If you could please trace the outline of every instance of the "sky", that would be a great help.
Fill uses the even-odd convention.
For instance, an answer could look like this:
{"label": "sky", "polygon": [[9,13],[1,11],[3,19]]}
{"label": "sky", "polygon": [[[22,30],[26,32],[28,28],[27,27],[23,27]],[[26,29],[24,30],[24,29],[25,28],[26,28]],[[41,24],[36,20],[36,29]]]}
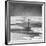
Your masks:
{"label": "sky", "polygon": [[10,7],[8,8],[10,8],[9,12],[10,16],[42,16],[42,6],[40,5],[34,4],[36,5],[32,4],[25,4],[17,3],[19,4],[15,3],[17,4],[13,3],[10,3]]}

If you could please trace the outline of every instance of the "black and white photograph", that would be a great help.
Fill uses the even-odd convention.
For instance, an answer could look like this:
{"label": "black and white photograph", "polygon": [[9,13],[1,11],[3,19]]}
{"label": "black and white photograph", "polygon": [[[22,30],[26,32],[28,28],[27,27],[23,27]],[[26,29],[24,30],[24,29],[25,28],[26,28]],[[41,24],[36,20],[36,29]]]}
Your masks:
{"label": "black and white photograph", "polygon": [[5,6],[6,4],[5,9],[6,9],[5,14],[5,26],[6,24],[5,29],[6,29],[5,32],[5,43],[8,44],[19,44],[23,43],[21,44],[26,43],[39,43],[44,42],[44,2],[37,2],[23,1],[7,1],[9,2],[5,2]]}

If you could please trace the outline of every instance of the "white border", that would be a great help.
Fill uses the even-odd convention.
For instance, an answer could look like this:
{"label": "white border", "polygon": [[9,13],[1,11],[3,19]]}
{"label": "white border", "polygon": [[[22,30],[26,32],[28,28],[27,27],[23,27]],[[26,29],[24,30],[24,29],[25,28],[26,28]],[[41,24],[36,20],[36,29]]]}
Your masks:
{"label": "white border", "polygon": [[43,41],[44,43],[44,5],[43,3],[42,10],[42,30],[43,36],[42,34]]}

